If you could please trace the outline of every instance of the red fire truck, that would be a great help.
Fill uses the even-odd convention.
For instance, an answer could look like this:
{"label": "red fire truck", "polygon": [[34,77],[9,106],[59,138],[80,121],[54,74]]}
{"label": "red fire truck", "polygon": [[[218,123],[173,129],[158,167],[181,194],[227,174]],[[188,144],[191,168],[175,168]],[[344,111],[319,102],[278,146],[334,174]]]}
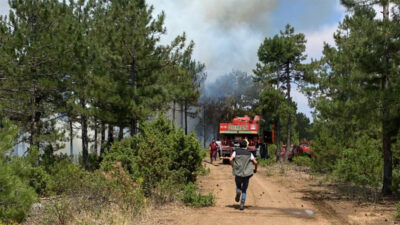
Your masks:
{"label": "red fire truck", "polygon": [[229,158],[237,145],[240,141],[246,138],[249,143],[248,150],[252,152],[254,156],[260,155],[263,156],[267,150],[267,143],[273,143],[274,135],[273,126],[269,125],[264,125],[263,120],[258,116],[253,117],[246,116],[242,117],[235,117],[231,123],[220,123],[219,130],[220,137],[222,145],[221,154],[225,163],[228,162]]}

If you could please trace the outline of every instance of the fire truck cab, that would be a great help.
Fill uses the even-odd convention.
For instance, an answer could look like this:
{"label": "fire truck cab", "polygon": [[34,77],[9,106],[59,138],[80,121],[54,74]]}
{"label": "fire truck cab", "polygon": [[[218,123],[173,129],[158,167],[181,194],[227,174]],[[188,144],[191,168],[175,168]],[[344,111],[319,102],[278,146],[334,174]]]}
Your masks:
{"label": "fire truck cab", "polygon": [[224,163],[227,163],[229,159],[236,147],[238,147],[238,143],[246,138],[249,141],[248,150],[255,156],[263,155],[263,152],[266,152],[267,147],[266,143],[273,143],[274,137],[274,133],[272,128],[268,126],[268,129],[262,127],[262,120],[258,115],[253,118],[247,116],[242,117],[235,117],[231,123],[220,123],[219,130],[220,137],[222,145],[221,148],[221,156],[223,157]]}

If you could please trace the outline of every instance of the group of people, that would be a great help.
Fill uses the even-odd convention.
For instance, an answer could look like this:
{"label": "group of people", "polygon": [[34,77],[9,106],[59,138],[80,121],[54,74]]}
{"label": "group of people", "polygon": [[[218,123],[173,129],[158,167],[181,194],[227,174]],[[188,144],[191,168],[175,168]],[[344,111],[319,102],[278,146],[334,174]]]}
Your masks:
{"label": "group of people", "polygon": [[[240,201],[239,209],[243,211],[246,198],[246,194],[249,183],[250,178],[257,172],[257,160],[251,152],[247,150],[249,143],[246,138],[239,142],[239,147],[234,150],[230,158],[230,163],[232,167],[232,172],[235,177],[236,190],[235,199],[236,203]],[[220,140],[216,141],[213,139],[209,146],[210,154],[210,162],[212,163],[216,158],[217,152],[220,152],[222,146]]]}

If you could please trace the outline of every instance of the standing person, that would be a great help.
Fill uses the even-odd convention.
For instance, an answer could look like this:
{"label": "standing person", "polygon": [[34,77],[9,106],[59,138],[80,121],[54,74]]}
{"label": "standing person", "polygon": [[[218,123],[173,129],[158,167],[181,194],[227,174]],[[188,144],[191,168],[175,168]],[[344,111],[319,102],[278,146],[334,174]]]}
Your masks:
{"label": "standing person", "polygon": [[244,139],[244,140],[246,143],[246,147],[245,148],[247,149],[249,145],[249,142],[246,136]]}
{"label": "standing person", "polygon": [[216,142],[215,143],[215,138],[213,138],[211,143],[209,144],[210,156],[210,162],[212,165],[213,159],[216,160],[216,156],[218,147],[216,146],[218,146]]}
{"label": "standing person", "polygon": [[246,149],[246,143],[244,140],[240,142],[240,148],[237,148],[230,158],[230,162],[232,166],[233,170],[233,174],[235,177],[236,188],[236,192],[235,201],[239,202],[241,196],[240,206],[240,210],[244,210],[244,205],[246,198],[246,193],[248,186],[250,177],[257,172],[257,161],[253,155]]}
{"label": "standing person", "polygon": [[217,150],[219,161],[221,158],[222,144],[222,143],[218,137],[216,143],[218,146],[217,145]]}

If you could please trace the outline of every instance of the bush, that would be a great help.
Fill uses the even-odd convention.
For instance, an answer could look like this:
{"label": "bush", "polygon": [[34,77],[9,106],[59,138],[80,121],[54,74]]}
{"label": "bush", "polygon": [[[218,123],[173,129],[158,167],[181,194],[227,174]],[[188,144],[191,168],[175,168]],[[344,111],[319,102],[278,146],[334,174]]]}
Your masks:
{"label": "bush", "polygon": [[[101,168],[108,172],[114,166],[116,162],[120,162],[122,167],[135,181],[142,180],[141,186],[146,195],[150,196],[156,192],[158,197],[160,193],[167,193],[159,190],[167,184],[174,184],[178,185],[196,181],[197,172],[201,167],[202,156],[200,144],[195,138],[194,134],[188,135],[184,135],[183,131],[174,128],[165,118],[161,117],[150,123],[146,123],[142,125],[142,132],[135,136],[116,143],[106,153],[101,164]],[[171,185],[167,185],[171,191],[177,188],[171,188]],[[161,198],[165,198],[169,199],[168,195]]]}
{"label": "bush", "polygon": [[294,163],[299,166],[311,166],[312,162],[310,157],[306,156],[296,156],[298,157],[294,157],[293,160]]}
{"label": "bush", "polygon": [[55,163],[54,165],[50,167],[50,172],[48,173],[52,176],[53,184],[51,191],[57,194],[69,194],[73,193],[77,190],[80,190],[85,177],[85,172],[79,165],[73,164],[69,159],[65,159]]}
{"label": "bush", "polygon": [[365,135],[357,139],[354,144],[352,148],[345,149],[343,153],[343,157],[339,159],[336,167],[334,173],[340,180],[353,183],[358,185],[378,187],[381,183],[383,168],[382,155],[378,141],[372,139]]}
{"label": "bush", "polygon": [[396,213],[395,217],[398,219],[400,219],[400,204],[399,202],[396,206]]}
{"label": "bush", "polygon": [[35,191],[24,182],[21,178],[17,176],[11,171],[10,167],[5,164],[0,160],[0,211],[0,221],[8,223],[14,221],[18,222],[22,222],[26,217],[30,210],[32,203],[36,201],[36,196]]}
{"label": "bush", "polygon": [[277,147],[275,144],[271,144],[273,145],[269,145],[268,148],[268,157],[269,159],[273,159],[275,162],[276,157],[276,153]]}
{"label": "bush", "polygon": [[[19,163],[15,164],[15,158],[11,158],[8,151],[12,148],[17,132],[17,127],[11,124],[9,120],[5,119],[1,121],[0,134],[0,222],[10,223],[17,222],[22,222],[26,217],[29,212],[32,203],[36,200],[36,196],[35,192],[21,176],[15,171],[13,169],[12,165],[22,165],[18,168],[24,168],[23,161],[18,161]],[[27,169],[22,171],[27,172]]]}
{"label": "bush", "polygon": [[181,199],[186,205],[197,207],[201,207],[214,206],[215,204],[215,198],[213,194],[209,193],[209,194],[204,196],[197,192],[196,187],[196,185],[192,183],[188,183],[184,188],[184,191],[182,196]]}
{"label": "bush", "polygon": [[267,166],[271,165],[275,163],[275,159],[271,158],[267,158],[269,159],[260,159],[258,160],[258,164],[261,166]]}
{"label": "bush", "polygon": [[36,193],[43,196],[44,195],[50,195],[52,191],[53,187],[53,181],[50,175],[41,167],[35,167],[31,168],[29,180],[29,185],[34,189]]}
{"label": "bush", "polygon": [[392,179],[392,188],[393,194],[397,195],[395,196],[400,196],[400,169],[395,169],[393,170]]}

